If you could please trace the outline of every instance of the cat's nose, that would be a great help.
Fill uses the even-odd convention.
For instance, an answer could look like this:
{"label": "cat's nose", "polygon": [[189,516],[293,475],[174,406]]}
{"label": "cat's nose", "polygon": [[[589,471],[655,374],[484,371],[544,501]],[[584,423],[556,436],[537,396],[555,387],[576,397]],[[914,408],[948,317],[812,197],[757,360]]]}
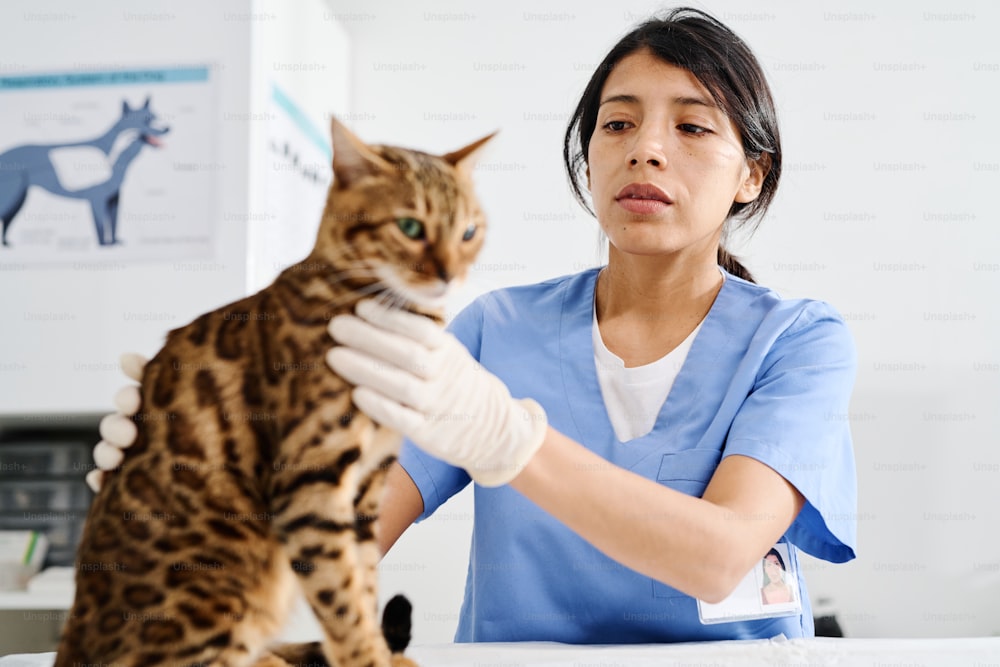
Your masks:
{"label": "cat's nose", "polygon": [[439,266],[437,272],[438,278],[442,280],[446,284],[450,282],[452,277],[446,267]]}

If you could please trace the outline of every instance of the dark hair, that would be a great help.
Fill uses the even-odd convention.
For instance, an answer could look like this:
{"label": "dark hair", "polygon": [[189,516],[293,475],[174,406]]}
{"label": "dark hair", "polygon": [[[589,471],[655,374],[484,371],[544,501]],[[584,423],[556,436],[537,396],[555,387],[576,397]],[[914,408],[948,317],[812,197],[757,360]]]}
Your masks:
{"label": "dark hair", "polygon": [[[780,566],[783,571],[787,571],[785,564],[781,555],[775,548],[771,548],[765,555],[763,560],[766,561],[767,557],[772,555],[776,557]],[[767,579],[770,584],[770,579],[766,572],[766,563],[762,563],[762,570],[763,574]]]}
{"label": "dark hair", "polygon": [[[683,7],[670,10],[664,17],[647,20],[631,31],[614,46],[593,74],[570,120],[564,139],[563,158],[575,197],[593,215],[581,185],[581,175],[586,166],[589,144],[596,125],[601,92],[612,69],[625,57],[646,48],[663,61],[689,71],[710,93],[714,100],[733,122],[739,132],[746,158],[759,163],[766,171],[760,194],[754,201],[745,203],[734,202],[727,215],[727,220],[737,219],[752,232],[775,196],[781,171],[781,150],[775,106],[761,66],[747,45],[731,30],[713,17],[697,9]],[[720,245],[717,262],[733,275],[753,282],[752,274]]]}

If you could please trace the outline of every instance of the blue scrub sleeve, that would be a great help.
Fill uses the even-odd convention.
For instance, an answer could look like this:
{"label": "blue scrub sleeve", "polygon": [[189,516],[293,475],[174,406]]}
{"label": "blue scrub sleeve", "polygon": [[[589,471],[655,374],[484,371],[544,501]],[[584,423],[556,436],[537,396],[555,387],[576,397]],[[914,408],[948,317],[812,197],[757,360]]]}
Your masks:
{"label": "blue scrub sleeve", "polygon": [[804,507],[785,535],[789,541],[815,557],[832,562],[845,562],[855,557],[857,504],[856,470],[848,417],[849,402],[856,372],[856,352],[852,336],[838,313],[825,302],[808,302],[796,319],[774,342],[765,356],[753,389],[733,420],[723,456],[738,454],[756,459],[772,468],[792,484],[806,499]]}
{"label": "blue scrub sleeve", "polygon": [[[472,480],[464,470],[451,465],[425,452],[406,438],[402,446],[398,461],[417,486],[423,500],[424,512],[417,518],[418,522],[427,518],[451,497],[463,489]],[[469,351],[472,356],[479,361],[481,345],[483,322],[483,296],[459,312],[447,328]]]}

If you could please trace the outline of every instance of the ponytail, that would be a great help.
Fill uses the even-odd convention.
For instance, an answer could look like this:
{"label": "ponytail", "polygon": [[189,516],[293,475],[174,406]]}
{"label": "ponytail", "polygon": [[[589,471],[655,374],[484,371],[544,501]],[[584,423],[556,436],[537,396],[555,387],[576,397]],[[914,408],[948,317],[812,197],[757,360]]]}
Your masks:
{"label": "ponytail", "polygon": [[756,283],[751,273],[732,255],[720,245],[717,252],[717,262],[725,271],[734,276],[752,283]]}

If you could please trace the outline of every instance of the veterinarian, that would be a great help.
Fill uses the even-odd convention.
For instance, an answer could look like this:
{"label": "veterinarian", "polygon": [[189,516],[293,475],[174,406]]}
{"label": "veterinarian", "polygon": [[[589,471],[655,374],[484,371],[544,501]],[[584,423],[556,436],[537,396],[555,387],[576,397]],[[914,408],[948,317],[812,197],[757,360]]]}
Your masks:
{"label": "veterinarian", "polygon": [[[607,266],[534,285],[486,293],[457,316],[446,333],[424,318],[363,302],[357,314],[330,322],[336,346],[327,358],[336,371],[356,384],[355,401],[369,416],[409,436],[391,472],[379,527],[383,553],[412,522],[429,517],[449,498],[475,481],[475,518],[467,586],[455,640],[489,642],[538,640],[577,643],[665,642],[812,636],[813,622],[797,552],[840,563],[855,558],[856,475],[847,412],[857,363],[852,338],[837,311],[821,301],[784,299],[751,281],[750,275],[723,247],[728,230],[760,220],[775,195],[783,162],[774,105],[760,65],[745,44],[722,24],[696,10],[678,10],[637,27],[614,47],[594,73],[567,128],[564,155],[572,186],[586,207],[588,198],[609,243]],[[794,605],[761,605],[759,563],[777,543],[788,552],[788,580],[799,588]]]}

